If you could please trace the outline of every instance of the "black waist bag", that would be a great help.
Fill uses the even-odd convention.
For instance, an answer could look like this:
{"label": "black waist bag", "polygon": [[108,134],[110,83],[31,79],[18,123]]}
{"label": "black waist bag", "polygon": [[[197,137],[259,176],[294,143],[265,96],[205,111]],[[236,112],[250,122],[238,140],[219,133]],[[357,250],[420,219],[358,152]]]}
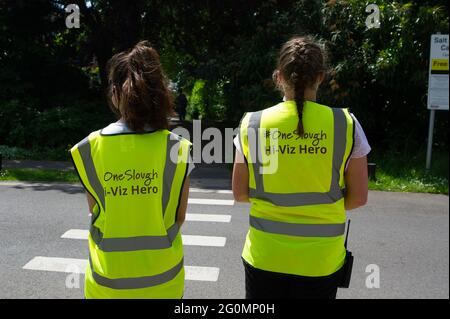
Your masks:
{"label": "black waist bag", "polygon": [[348,222],[346,237],[344,247],[345,245],[346,253],[344,264],[341,269],[341,280],[339,285],[337,286],[340,288],[348,288],[350,284],[351,277],[353,264],[353,258],[354,260],[352,253],[348,250],[347,249],[347,242],[350,224],[350,219]]}
{"label": "black waist bag", "polygon": [[346,255],[344,265],[343,265],[341,270],[342,272],[340,284],[337,286],[340,288],[348,288],[350,284],[351,274],[352,274],[353,260],[354,259],[352,253],[348,250],[346,250]]}

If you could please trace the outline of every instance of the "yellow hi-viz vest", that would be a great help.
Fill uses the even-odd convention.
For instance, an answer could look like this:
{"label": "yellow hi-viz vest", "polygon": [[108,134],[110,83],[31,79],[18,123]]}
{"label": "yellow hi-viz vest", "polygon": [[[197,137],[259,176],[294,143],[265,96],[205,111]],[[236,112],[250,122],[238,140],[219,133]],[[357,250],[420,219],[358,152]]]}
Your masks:
{"label": "yellow hi-viz vest", "polygon": [[342,268],[345,257],[344,239],[345,223],[344,191],[345,193],[344,168],[353,148],[353,120],[347,109],[332,108],[309,101],[305,102],[303,114],[304,135],[300,136],[296,133],[298,118],[295,101],[287,101],[264,110],[245,114],[240,123],[240,143],[249,169],[250,225],[242,255],[245,260],[254,267],[268,271],[312,277],[327,276]]}
{"label": "yellow hi-viz vest", "polygon": [[187,164],[191,143],[167,130],[158,130],[141,134],[126,133],[110,135],[104,135],[99,131],[94,132],[71,149],[72,159],[83,185],[96,201],[89,236],[89,264],[86,271],[85,284],[85,298],[181,298],[184,290],[184,273],[182,239],[176,219],[176,214],[187,169]]}

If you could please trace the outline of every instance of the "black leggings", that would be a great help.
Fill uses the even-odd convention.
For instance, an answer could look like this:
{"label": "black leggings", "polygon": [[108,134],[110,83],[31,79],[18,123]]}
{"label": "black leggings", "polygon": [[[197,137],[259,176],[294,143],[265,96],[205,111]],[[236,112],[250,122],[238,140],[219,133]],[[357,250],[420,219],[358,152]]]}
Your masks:
{"label": "black leggings", "polygon": [[337,289],[342,275],[340,270],[328,276],[322,277],[309,277],[265,271],[252,266],[243,260],[245,271],[246,299],[332,299],[336,299]]}

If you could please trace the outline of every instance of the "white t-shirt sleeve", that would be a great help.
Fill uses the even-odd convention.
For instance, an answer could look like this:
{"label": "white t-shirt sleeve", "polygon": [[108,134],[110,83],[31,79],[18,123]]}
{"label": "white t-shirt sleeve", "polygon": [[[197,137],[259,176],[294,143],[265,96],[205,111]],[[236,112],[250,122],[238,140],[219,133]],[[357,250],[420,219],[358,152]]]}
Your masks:
{"label": "white t-shirt sleeve", "polygon": [[369,144],[363,129],[359,122],[353,114],[351,114],[351,115],[354,120],[355,131],[354,136],[354,144],[352,152],[350,157],[353,158],[360,158],[368,155],[371,150],[371,148]]}
{"label": "white t-shirt sleeve", "polygon": [[193,161],[193,159],[191,155],[192,154],[189,154],[188,161],[188,166],[186,176],[189,176],[195,167],[195,165]]}
{"label": "white t-shirt sleeve", "polygon": [[235,146],[237,151],[242,154],[243,153],[241,147],[239,140],[240,138],[239,133],[238,133],[233,140],[233,142]]}

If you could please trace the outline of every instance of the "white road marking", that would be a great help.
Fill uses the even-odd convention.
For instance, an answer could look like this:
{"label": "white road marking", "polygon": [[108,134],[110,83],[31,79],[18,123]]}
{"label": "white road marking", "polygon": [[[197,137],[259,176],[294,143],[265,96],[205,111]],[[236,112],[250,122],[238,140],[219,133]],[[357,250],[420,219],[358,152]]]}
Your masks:
{"label": "white road marking", "polygon": [[214,282],[218,280],[220,269],[216,267],[207,267],[189,266],[185,266],[185,278],[186,280],[197,281],[210,281]]}
{"label": "white road marking", "polygon": [[73,273],[84,273],[88,263],[87,259],[62,258],[38,256],[34,258],[23,267],[23,269],[33,270],[48,271],[58,272]]}
{"label": "white road marking", "polygon": [[[183,246],[199,246],[220,247],[224,247],[226,242],[226,237],[209,236],[189,235],[182,235]],[[89,232],[88,230],[76,229],[71,229],[64,233],[60,238],[72,239],[76,239],[87,240]]]}
{"label": "white road marking", "polygon": [[88,238],[89,231],[88,230],[76,229],[70,229],[61,236],[61,238],[74,239],[78,239],[87,240]]}
{"label": "white road marking", "polygon": [[203,246],[220,247],[224,247],[226,242],[226,237],[208,236],[184,235],[182,235],[182,237],[183,245],[196,246]]}
{"label": "white road marking", "polygon": [[188,204],[192,204],[209,205],[221,205],[230,206],[234,205],[234,200],[213,199],[211,199],[193,198],[189,198],[188,200]]}
{"label": "white road marking", "polygon": [[[22,269],[44,271],[70,273],[84,273],[89,261],[84,259],[62,258],[37,256],[25,265]],[[217,281],[219,275],[220,269],[216,267],[207,267],[185,266],[185,280],[206,281]]]}
{"label": "white road marking", "polygon": [[193,214],[186,214],[186,221],[193,221],[214,222],[223,222],[227,223],[231,221],[231,215],[217,214],[197,214],[191,213]]}
{"label": "white road marking", "polygon": [[232,190],[208,189],[194,188],[190,188],[189,191],[191,193],[205,193],[222,194],[232,194]]}

